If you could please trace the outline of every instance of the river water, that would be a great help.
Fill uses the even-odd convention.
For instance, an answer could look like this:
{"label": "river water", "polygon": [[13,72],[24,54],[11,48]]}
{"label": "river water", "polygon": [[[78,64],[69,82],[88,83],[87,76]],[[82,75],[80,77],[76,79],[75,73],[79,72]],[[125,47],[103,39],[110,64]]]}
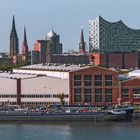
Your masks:
{"label": "river water", "polygon": [[48,122],[42,123],[1,123],[0,126],[0,140],[140,140],[140,120],[134,120],[131,122],[69,122],[63,123],[65,122],[53,123],[46,123]]}

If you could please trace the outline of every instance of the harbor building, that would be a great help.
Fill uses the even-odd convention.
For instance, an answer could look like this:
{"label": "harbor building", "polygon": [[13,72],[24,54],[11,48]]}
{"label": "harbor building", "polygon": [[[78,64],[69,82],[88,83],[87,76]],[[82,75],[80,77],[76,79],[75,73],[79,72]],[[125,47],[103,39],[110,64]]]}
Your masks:
{"label": "harbor building", "polygon": [[[119,95],[118,72],[110,70],[105,68],[99,67],[95,67],[92,65],[70,65],[66,64],[62,65],[58,64],[54,64],[48,63],[50,64],[39,64],[21,67],[20,69],[14,69],[13,71],[14,73],[25,74],[25,73],[29,75],[33,74],[34,75],[38,75],[47,77],[49,78],[45,80],[46,82],[46,91],[49,90],[49,94],[54,93],[58,95],[58,94],[63,92],[64,94],[68,96],[67,103],[67,104],[74,105],[86,105],[84,104],[93,105],[106,105],[117,104],[118,102]],[[35,83],[33,77],[31,81],[29,78],[28,86],[29,88],[31,84],[33,89],[33,87],[39,90],[42,90],[42,82],[36,82],[38,83],[37,87],[33,84],[31,83]],[[49,87],[50,83],[54,89],[60,86],[60,88],[57,88],[56,92],[52,92]],[[55,79],[52,83],[49,79],[50,78]],[[30,102],[34,102],[36,100],[31,99]],[[57,82],[56,84],[56,80],[59,80],[58,84]],[[37,90],[36,94],[40,94]],[[55,104],[59,104],[56,100]],[[31,90],[30,92],[26,92],[31,94]],[[24,90],[27,91],[26,87]],[[48,102],[47,99],[44,101]],[[22,81],[21,83],[21,88],[22,86]],[[34,94],[34,90],[32,93]],[[59,90],[62,89],[64,90]],[[37,99],[36,102],[38,101]]]}
{"label": "harbor building", "polygon": [[69,64],[73,64],[77,65],[82,64],[90,64],[90,62],[89,55],[87,54],[53,54],[52,57],[51,62],[54,63]]}
{"label": "harbor building", "polygon": [[35,74],[17,73],[0,73],[0,105],[8,105],[6,104],[15,105],[30,106],[49,105],[51,104],[56,105],[60,104],[59,94],[64,93],[65,97],[65,104],[69,104],[69,100],[68,96],[69,90],[68,92],[69,86],[69,81],[66,79],[59,78],[55,78],[50,76],[43,76]]}
{"label": "harbor building", "polygon": [[140,81],[139,77],[140,73],[139,70],[133,71],[125,75],[119,75],[119,72],[105,68],[97,66],[89,65],[76,65],[49,63],[44,64],[38,64],[21,67],[18,69],[14,69],[12,73],[4,72],[0,72],[0,105],[9,104],[13,104],[30,106],[47,105],[61,105],[59,95],[63,93],[65,97],[64,99],[66,105],[90,105],[103,106],[119,104],[120,103],[125,104],[129,104],[140,105]]}
{"label": "harbor building", "polygon": [[121,52],[127,52],[138,51],[140,48],[140,29],[134,29],[130,28],[120,20],[116,22],[111,22],[107,21],[100,16],[93,20],[89,20],[89,51],[92,52],[108,53]]}
{"label": "harbor building", "polygon": [[126,104],[140,105],[140,70],[138,69],[136,70],[130,71],[130,72],[124,75],[120,76],[120,80],[121,92],[121,103]]}
{"label": "harbor building", "polygon": [[134,52],[129,53],[125,52],[127,53],[91,53],[90,55],[93,57],[94,65],[99,65],[107,68],[111,68],[114,67],[112,68],[123,69],[131,69],[140,68],[140,53]]}

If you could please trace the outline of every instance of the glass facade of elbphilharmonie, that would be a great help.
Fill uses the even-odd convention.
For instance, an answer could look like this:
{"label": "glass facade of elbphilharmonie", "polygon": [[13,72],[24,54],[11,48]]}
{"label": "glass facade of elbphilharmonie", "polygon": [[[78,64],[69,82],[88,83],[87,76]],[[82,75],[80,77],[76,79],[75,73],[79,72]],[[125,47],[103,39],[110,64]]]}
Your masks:
{"label": "glass facade of elbphilharmonie", "polygon": [[89,51],[92,52],[107,53],[126,52],[139,51],[140,49],[140,29],[136,30],[137,29],[132,29],[126,26],[121,20],[116,22],[109,22],[105,20],[100,16],[93,20],[89,20]]}

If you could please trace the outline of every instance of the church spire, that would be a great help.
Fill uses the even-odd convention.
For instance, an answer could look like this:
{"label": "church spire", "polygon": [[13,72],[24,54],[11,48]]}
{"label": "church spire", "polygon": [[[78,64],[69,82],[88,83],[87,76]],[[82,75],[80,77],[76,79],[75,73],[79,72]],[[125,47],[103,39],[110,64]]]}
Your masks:
{"label": "church spire", "polygon": [[[13,14],[12,27],[10,35],[10,57],[12,58],[17,56],[19,52],[18,43],[18,38],[15,25],[15,18]],[[14,62],[12,63],[14,63],[18,62],[16,61]]]}
{"label": "church spire", "polygon": [[26,27],[24,25],[24,32],[23,43],[26,47],[27,46],[27,42],[26,31]]}
{"label": "church spire", "polygon": [[23,38],[22,51],[22,61],[26,63],[27,63],[28,59],[28,47],[27,40],[26,31],[26,27],[24,25],[24,34]]}
{"label": "church spire", "polygon": [[79,52],[80,54],[85,53],[85,45],[83,32],[83,28],[81,28],[80,43],[79,44]]}
{"label": "church spire", "polygon": [[13,14],[13,16],[12,27],[12,31],[13,31],[17,30],[15,28],[15,18]]}

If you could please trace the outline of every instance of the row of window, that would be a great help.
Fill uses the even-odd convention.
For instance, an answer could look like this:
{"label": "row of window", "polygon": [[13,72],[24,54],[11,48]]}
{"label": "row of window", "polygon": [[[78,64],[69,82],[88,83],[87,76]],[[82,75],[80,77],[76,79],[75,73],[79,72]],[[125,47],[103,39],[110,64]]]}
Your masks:
{"label": "row of window", "polygon": [[[45,94],[47,95],[41,94],[36,94],[38,95],[32,94],[28,95],[24,94],[20,96],[22,97],[20,98],[59,98],[59,94]],[[1,96],[0,94],[0,98],[17,98],[17,95],[13,94],[15,95],[3,94]],[[64,95],[66,99],[67,97],[68,99],[68,95]]]}
{"label": "row of window", "polygon": [[[24,106],[25,104],[25,106],[32,105],[32,106],[35,105],[60,105],[62,103],[58,102],[23,102],[20,104]],[[17,102],[8,102],[8,104],[13,105],[17,105]],[[68,102],[65,102],[65,105],[68,105]],[[2,104],[4,105],[6,103],[3,102]]]}
{"label": "row of window", "polygon": [[133,95],[133,98],[136,99],[140,99],[140,95]]}
{"label": "row of window", "polygon": [[[102,95],[102,88],[95,88],[94,92],[96,96],[97,95]],[[85,96],[87,94],[92,94],[92,89],[90,88],[85,88],[84,91]],[[75,95],[80,94],[81,96],[81,91],[82,93],[81,88],[76,88],[75,87],[74,92]],[[112,89],[105,89],[105,94],[108,95],[112,95]]]}
{"label": "row of window", "polygon": [[[122,97],[129,97],[129,89],[122,89],[121,92]],[[134,97],[137,97],[137,99],[140,93],[140,88],[135,88],[136,89],[132,89],[134,90],[132,91],[134,95],[135,93]]]}
{"label": "row of window", "polygon": [[[84,80],[87,81],[88,79],[88,81],[92,80],[92,75],[84,75]],[[75,75],[74,77],[74,81],[78,81],[76,80],[80,81],[79,80],[81,81],[81,75]],[[102,80],[103,76],[101,75],[95,75],[95,80]],[[112,80],[112,75],[105,75],[105,80]]]}
{"label": "row of window", "polygon": [[[99,80],[95,80],[97,81],[94,81],[94,86],[103,86],[103,82]],[[84,81],[84,86],[92,86],[92,81]],[[81,86],[82,82],[81,84],[81,81],[74,81],[74,86]],[[112,86],[112,81],[105,81],[105,86]]]}
{"label": "row of window", "polygon": [[[102,95],[95,95],[95,102],[103,102],[103,101],[102,98],[103,100]],[[84,102],[92,102],[92,95],[85,95]],[[81,96],[82,95],[75,95],[74,97],[74,101],[77,102],[81,102],[82,101]],[[106,95],[105,98],[105,102],[112,102],[112,95]]]}
{"label": "row of window", "polygon": [[[92,86],[92,75],[84,75],[84,85],[87,86]],[[104,76],[100,75],[95,75],[95,82],[94,80],[95,86],[102,86],[102,77]],[[112,75],[105,75],[105,86],[112,86]],[[75,75],[74,78],[74,86],[81,86],[81,75]]]}

